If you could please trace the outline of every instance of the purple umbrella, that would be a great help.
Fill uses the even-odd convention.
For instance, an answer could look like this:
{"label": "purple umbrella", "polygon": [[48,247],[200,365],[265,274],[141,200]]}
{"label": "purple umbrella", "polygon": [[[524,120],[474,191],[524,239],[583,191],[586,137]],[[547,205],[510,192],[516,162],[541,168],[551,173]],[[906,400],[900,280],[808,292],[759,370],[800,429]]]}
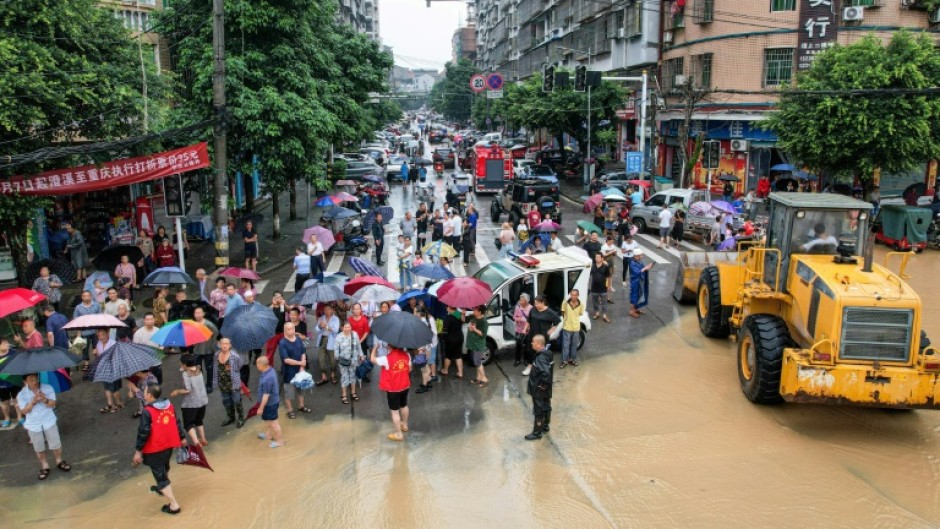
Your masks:
{"label": "purple umbrella", "polygon": [[588,198],[585,202],[583,206],[583,213],[589,213],[594,209],[604,200],[604,196],[600,193],[596,193]]}
{"label": "purple umbrella", "polygon": [[725,213],[735,213],[735,208],[731,204],[725,201],[713,201],[709,203],[714,207]]}
{"label": "purple umbrella", "polygon": [[324,227],[318,226],[314,226],[304,230],[302,242],[308,243],[311,235],[317,235],[318,240],[326,251],[335,244],[335,239],[332,233]]}
{"label": "purple umbrella", "polygon": [[534,226],[534,230],[540,232],[556,232],[560,230],[562,226],[561,225],[550,220],[545,221],[541,222]]}

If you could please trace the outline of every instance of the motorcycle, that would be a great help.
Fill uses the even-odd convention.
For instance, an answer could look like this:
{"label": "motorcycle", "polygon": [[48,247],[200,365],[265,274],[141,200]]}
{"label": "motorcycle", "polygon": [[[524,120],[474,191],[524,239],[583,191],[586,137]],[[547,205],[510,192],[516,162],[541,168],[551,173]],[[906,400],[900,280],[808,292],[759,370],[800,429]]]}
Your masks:
{"label": "motorcycle", "polygon": [[335,234],[335,244],[331,249],[338,252],[343,252],[348,254],[361,255],[367,252],[369,248],[369,244],[362,229],[362,225],[360,219],[351,219],[345,223],[343,227]]}
{"label": "motorcycle", "polygon": [[934,209],[934,217],[927,231],[927,245],[934,248],[940,248],[940,210]]}

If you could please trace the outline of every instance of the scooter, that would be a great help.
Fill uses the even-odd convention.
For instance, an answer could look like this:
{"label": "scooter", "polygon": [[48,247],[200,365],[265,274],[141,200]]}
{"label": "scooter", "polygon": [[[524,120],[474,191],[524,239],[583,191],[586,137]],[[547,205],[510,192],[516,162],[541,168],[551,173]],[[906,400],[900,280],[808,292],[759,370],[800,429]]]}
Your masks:
{"label": "scooter", "polygon": [[336,242],[331,249],[338,252],[343,252],[348,254],[361,255],[367,252],[369,248],[369,244],[363,233],[360,220],[356,219],[346,223],[340,231],[335,235]]}
{"label": "scooter", "polygon": [[934,208],[934,217],[927,231],[927,245],[934,248],[940,248],[940,211]]}

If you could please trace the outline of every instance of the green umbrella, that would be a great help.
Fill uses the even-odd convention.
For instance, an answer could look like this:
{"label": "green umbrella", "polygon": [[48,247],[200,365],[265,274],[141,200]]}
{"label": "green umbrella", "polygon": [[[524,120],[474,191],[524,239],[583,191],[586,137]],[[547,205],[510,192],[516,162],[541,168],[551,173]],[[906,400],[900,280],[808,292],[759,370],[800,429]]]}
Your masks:
{"label": "green umbrella", "polygon": [[584,220],[577,221],[577,226],[585,230],[586,233],[595,232],[599,234],[599,235],[603,233],[603,230],[591,222]]}
{"label": "green umbrella", "polygon": [[[18,386],[23,386],[23,377],[19,375],[13,375],[2,373],[0,373],[0,379],[10,384]],[[12,350],[9,354],[0,359],[0,367],[15,354]]]}

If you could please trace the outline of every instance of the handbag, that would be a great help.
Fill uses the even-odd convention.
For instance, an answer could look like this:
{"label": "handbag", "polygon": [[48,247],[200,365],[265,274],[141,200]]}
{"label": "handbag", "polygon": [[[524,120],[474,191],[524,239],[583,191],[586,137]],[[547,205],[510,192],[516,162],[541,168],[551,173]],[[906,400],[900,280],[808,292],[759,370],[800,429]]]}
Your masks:
{"label": "handbag", "polygon": [[424,352],[416,353],[412,359],[412,365],[416,367],[424,367],[428,362],[427,356]]}
{"label": "handbag", "polygon": [[494,242],[496,249],[499,250],[501,249],[503,244],[502,243],[500,239],[500,238],[497,237]]}

